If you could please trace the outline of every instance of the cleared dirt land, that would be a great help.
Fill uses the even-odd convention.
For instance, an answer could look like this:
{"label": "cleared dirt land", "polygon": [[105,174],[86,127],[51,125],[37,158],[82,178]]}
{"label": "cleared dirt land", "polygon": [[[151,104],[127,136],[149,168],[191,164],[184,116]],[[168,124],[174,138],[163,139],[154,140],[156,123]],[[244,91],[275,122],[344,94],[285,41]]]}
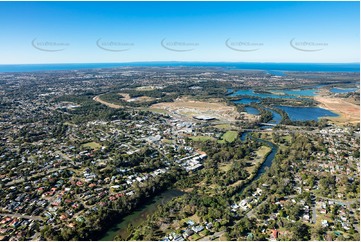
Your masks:
{"label": "cleared dirt land", "polygon": [[[120,93],[118,94],[124,97],[121,99],[127,102],[136,102],[140,103],[143,102],[147,102],[155,100],[155,99],[150,97],[144,96],[139,97],[135,98],[131,98],[129,94],[125,93]],[[95,101],[101,103],[111,108],[113,108],[118,109],[123,107],[123,106],[109,102],[102,100],[100,96],[97,96],[92,99]]]}
{"label": "cleared dirt land", "polygon": [[238,116],[238,113],[235,107],[231,106],[227,106],[225,102],[211,102],[197,101],[191,100],[187,98],[176,99],[174,102],[167,102],[155,104],[150,107],[150,109],[159,109],[166,110],[170,115],[172,114],[178,115],[189,118],[193,118],[195,116],[204,116],[216,118],[216,119],[226,121],[235,121]]}
{"label": "cleared dirt land", "polygon": [[139,102],[139,103],[143,102],[147,102],[155,100],[155,98],[150,97],[146,96],[142,96],[134,98],[131,98],[129,94],[125,93],[117,93],[122,96],[123,96],[122,100],[129,102]]}
{"label": "cleared dirt land", "polygon": [[334,121],[340,123],[355,123],[360,122],[360,106],[346,101],[344,99],[338,98],[329,97],[321,96],[315,96],[314,99],[319,102],[321,103],[321,107],[332,111],[340,115],[339,117],[330,118]]}
{"label": "cleared dirt land", "polygon": [[110,103],[105,101],[99,98],[101,97],[97,96],[92,99],[95,101],[101,103],[111,108],[113,108],[117,109],[122,108],[122,106]]}

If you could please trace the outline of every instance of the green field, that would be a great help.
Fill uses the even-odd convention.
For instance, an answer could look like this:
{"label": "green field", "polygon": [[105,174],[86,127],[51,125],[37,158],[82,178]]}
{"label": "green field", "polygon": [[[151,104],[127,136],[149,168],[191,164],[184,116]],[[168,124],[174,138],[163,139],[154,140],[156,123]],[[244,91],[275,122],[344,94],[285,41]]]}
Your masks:
{"label": "green field", "polygon": [[267,146],[264,145],[262,146],[256,151],[257,157],[256,159],[261,159],[259,160],[258,161],[262,160],[266,154],[268,154],[271,150],[271,148]]}
{"label": "green field", "polygon": [[238,132],[236,131],[228,131],[224,134],[223,135],[221,139],[223,139],[218,142],[221,143],[225,143],[226,141],[229,142],[233,142],[237,139],[238,135]]}
{"label": "green field", "polygon": [[192,139],[194,141],[201,141],[203,142],[209,140],[214,140],[214,138],[209,136],[193,136],[189,138]]}
{"label": "green field", "polygon": [[96,142],[90,142],[82,144],[82,147],[86,148],[90,148],[96,150],[101,148],[102,146],[102,145]]}

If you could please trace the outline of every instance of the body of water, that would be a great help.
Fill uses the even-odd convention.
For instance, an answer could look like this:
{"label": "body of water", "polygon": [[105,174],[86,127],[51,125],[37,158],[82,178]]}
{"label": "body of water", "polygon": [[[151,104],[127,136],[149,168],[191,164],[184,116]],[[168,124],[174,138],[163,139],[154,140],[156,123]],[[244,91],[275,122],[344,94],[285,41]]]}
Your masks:
{"label": "body of water", "polygon": [[100,240],[101,241],[112,241],[116,235],[120,235],[123,240],[126,240],[129,235],[128,228],[128,224],[132,224],[134,228],[138,226],[147,219],[147,216],[153,214],[156,210],[158,205],[164,204],[169,201],[173,198],[178,197],[184,194],[182,191],[171,189],[173,190],[168,190],[156,196],[148,202],[133,212],[129,215],[124,217],[117,223],[112,225]]}
{"label": "body of water", "polygon": [[304,121],[313,120],[317,121],[319,118],[324,117],[337,117],[338,115],[328,110],[322,108],[316,107],[302,107],[282,106],[277,106],[277,108],[279,108],[283,110],[288,114],[289,118],[293,121]]}
{"label": "body of water", "polygon": [[245,141],[247,137],[248,132],[243,132],[240,137],[241,141]]}
{"label": "body of water", "polygon": [[255,115],[259,115],[260,114],[259,110],[253,107],[252,107],[246,106],[248,107],[245,107],[246,112],[249,114]]}
{"label": "body of water", "polygon": [[334,93],[345,93],[354,92],[358,90],[358,88],[331,88],[330,91]]}
{"label": "body of water", "polygon": [[[276,94],[264,93],[256,93],[251,89],[244,89],[235,91],[229,96],[235,96],[244,95],[253,96],[259,99],[245,98],[241,98],[240,100],[232,101],[235,103],[243,104],[247,105],[253,102],[260,102],[260,99],[265,98],[294,98],[310,96],[315,96],[319,88],[315,88],[313,89],[284,90],[276,90],[272,91]],[[288,115],[292,121],[300,121],[317,120],[322,117],[334,117],[338,116],[338,115],[328,110],[322,108],[316,107],[302,107],[280,106],[276,107],[285,111]],[[272,112],[273,116],[273,120],[268,123],[274,124],[278,124],[282,119],[281,115],[275,111],[270,109],[266,109]],[[252,107],[245,107],[246,112],[250,114],[256,115],[260,114],[259,110]],[[355,90],[356,88],[341,89],[333,88],[334,90],[342,92],[351,91]]]}
{"label": "body of water", "polygon": [[242,99],[234,101],[234,103],[239,104],[248,104],[255,103],[259,103],[260,101],[259,99],[243,98]]}
{"label": "body of water", "polygon": [[[318,88],[312,88],[314,89],[310,89],[282,90],[271,90],[272,93],[256,93],[251,89],[244,89],[238,90],[230,94],[229,96],[233,97],[245,95],[260,98],[288,98],[292,99],[301,98],[309,96],[314,96],[318,93]],[[240,99],[241,104],[242,103],[242,99]]]}
{"label": "body of water", "polygon": [[272,75],[283,75],[283,72],[292,71],[301,71],[310,72],[314,71],[321,72],[359,72],[360,70],[359,63],[336,63],[332,64],[312,63],[267,63],[231,62],[133,62],[131,63],[84,63],[62,64],[32,64],[10,65],[0,65],[0,72],[26,72],[43,71],[66,70],[96,69],[99,68],[130,67],[138,67],[136,66],[145,67],[210,67],[221,68],[229,70],[253,70],[266,71]]}
{"label": "body of water", "polygon": [[267,168],[271,167],[273,161],[276,155],[278,150],[278,146],[268,141],[261,139],[255,138],[249,134],[251,133],[249,132],[243,132],[240,138],[242,140],[240,141],[245,141],[247,137],[251,137],[250,138],[258,141],[270,147],[271,148],[271,152],[269,153],[260,167],[257,172],[256,176],[249,182],[247,186],[244,187],[241,191],[241,192],[249,185],[254,181],[260,178],[261,175],[265,172]]}
{"label": "body of water", "polygon": [[241,69],[252,70],[264,70],[273,75],[283,75],[283,72],[291,71],[320,72],[359,72],[360,68],[359,63],[222,63],[226,66],[228,65],[230,69],[238,69],[243,70]]}
{"label": "body of water", "polygon": [[271,112],[273,116],[271,121],[267,122],[269,123],[274,124],[279,124],[281,122],[282,118],[282,116],[277,112],[271,109],[267,108],[266,109],[266,110]]}
{"label": "body of water", "polygon": [[316,89],[310,89],[294,90],[283,90],[283,94],[284,93],[288,95],[301,96],[315,96],[318,91],[317,87]]}
{"label": "body of water", "polygon": [[244,95],[260,98],[297,98],[297,96],[290,95],[286,95],[281,93],[280,94],[266,93],[256,93],[251,89],[240,89],[242,90],[238,90],[229,95],[231,97],[241,96]]}
{"label": "body of water", "polygon": [[270,147],[271,149],[271,151],[267,156],[265,160],[257,172],[256,176],[254,177],[252,181],[257,180],[264,172],[265,174],[266,168],[272,167],[271,166],[273,161],[278,150],[278,146],[268,141],[260,139],[258,139],[254,138],[258,141]]}
{"label": "body of water", "polygon": [[281,71],[273,70],[268,70],[267,72],[273,76],[285,76],[285,73]]}

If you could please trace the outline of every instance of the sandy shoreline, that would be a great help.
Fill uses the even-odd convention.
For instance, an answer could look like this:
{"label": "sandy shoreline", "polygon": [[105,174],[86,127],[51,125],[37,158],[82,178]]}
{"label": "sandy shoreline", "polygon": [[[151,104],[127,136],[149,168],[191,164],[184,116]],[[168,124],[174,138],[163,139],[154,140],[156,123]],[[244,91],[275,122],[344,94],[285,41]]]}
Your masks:
{"label": "sandy shoreline", "polygon": [[335,121],[341,123],[355,123],[360,122],[360,108],[357,104],[350,103],[340,98],[329,97],[321,96],[316,96],[315,95],[314,100],[319,102],[320,103],[319,107],[327,109],[340,115],[339,117],[335,117],[329,118]]}

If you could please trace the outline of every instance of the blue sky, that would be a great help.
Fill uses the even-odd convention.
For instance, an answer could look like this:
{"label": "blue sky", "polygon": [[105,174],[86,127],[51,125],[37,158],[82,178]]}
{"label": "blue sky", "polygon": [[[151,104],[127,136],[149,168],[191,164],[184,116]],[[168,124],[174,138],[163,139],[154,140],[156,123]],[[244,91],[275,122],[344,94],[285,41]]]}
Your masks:
{"label": "blue sky", "polygon": [[0,64],[57,63],[86,63],[152,61],[221,61],[244,62],[321,62],[328,63],[359,62],[360,54],[360,26],[359,2],[34,2],[0,2]]}

